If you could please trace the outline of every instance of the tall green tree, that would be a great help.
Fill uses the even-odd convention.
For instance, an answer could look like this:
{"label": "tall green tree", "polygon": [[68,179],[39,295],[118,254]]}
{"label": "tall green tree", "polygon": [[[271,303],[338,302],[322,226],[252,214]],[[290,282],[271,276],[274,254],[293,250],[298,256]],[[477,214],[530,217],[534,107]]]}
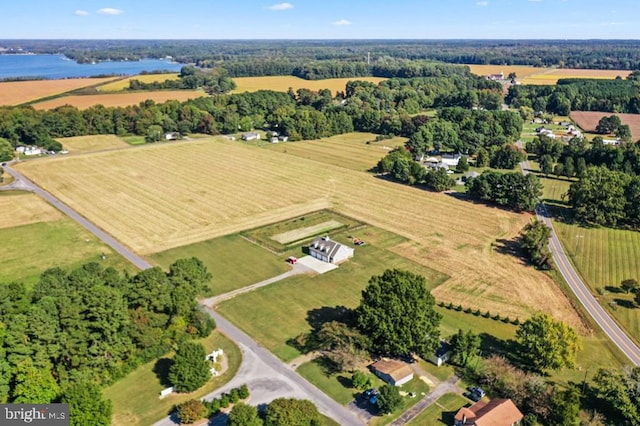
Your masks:
{"label": "tall green tree", "polygon": [[549,418],[551,424],[559,426],[575,426],[578,424],[580,407],[580,396],[577,390],[573,387],[563,391],[556,389],[552,397],[551,401],[553,409],[551,411]]}
{"label": "tall green tree", "polygon": [[534,265],[539,268],[549,269],[551,265],[549,248],[548,247],[551,234],[551,229],[548,227],[541,221],[535,219],[526,225],[520,235],[520,245],[527,259]]}
{"label": "tall green tree", "polygon": [[179,392],[191,392],[203,386],[211,377],[210,368],[206,359],[206,353],[204,348],[201,344],[193,342],[184,342],[179,346],[173,359],[173,362],[169,370],[168,378],[173,385],[175,390]]}
{"label": "tall green tree", "polygon": [[261,426],[264,424],[261,418],[259,417],[257,407],[246,404],[242,402],[235,404],[229,413],[228,426]]}
{"label": "tall green tree", "polygon": [[360,304],[356,310],[357,324],[360,331],[371,339],[372,350],[381,353],[396,355],[414,352],[424,356],[429,356],[435,350],[439,343],[439,323],[442,316],[434,310],[435,300],[426,287],[426,281],[424,277],[404,270],[393,269],[384,271],[382,275],[371,277],[367,287],[363,290]]}
{"label": "tall green tree", "polygon": [[265,426],[319,426],[321,418],[317,408],[311,401],[291,398],[278,398],[270,402],[265,412]]}
{"label": "tall green tree", "polygon": [[12,402],[17,403],[42,404],[47,404],[56,400],[60,394],[60,388],[53,376],[48,365],[37,366],[28,358],[16,365],[12,395]]}
{"label": "tall green tree", "polygon": [[465,332],[460,328],[458,332],[449,339],[452,351],[452,356],[451,361],[455,364],[462,366],[466,366],[473,357],[477,356],[480,346],[480,337],[469,329]]}
{"label": "tall green tree", "polygon": [[632,278],[629,278],[622,280],[620,284],[621,289],[626,293],[635,292],[640,288],[640,286],[637,280]]}
{"label": "tall green tree", "polygon": [[637,424],[637,419],[640,418],[640,398],[638,398],[638,390],[640,387],[640,367],[633,367],[633,368],[621,371],[610,369],[600,369],[593,379],[595,394],[609,409],[617,418],[616,424],[628,425],[629,426]]}
{"label": "tall green tree", "polygon": [[537,313],[520,325],[516,332],[517,341],[520,346],[519,353],[525,363],[537,371],[556,370],[565,367],[572,368],[575,364],[576,356],[581,347],[580,339],[574,329],[559,321],[555,321],[549,316],[543,313]]}
{"label": "tall green tree", "polygon": [[107,426],[111,424],[112,412],[112,404],[110,400],[104,398],[99,387],[93,382],[82,381],[68,386],[64,391],[62,402],[69,404],[70,418],[70,422],[71,426],[83,426],[88,425],[103,426]]}
{"label": "tall green tree", "polygon": [[0,161],[5,162],[5,161],[9,161],[13,159],[15,154],[14,149],[12,145],[9,141],[5,139],[0,137]]}
{"label": "tall green tree", "polygon": [[381,415],[391,413],[397,410],[401,407],[403,402],[399,390],[396,386],[389,384],[385,384],[380,387],[378,397],[376,404]]}

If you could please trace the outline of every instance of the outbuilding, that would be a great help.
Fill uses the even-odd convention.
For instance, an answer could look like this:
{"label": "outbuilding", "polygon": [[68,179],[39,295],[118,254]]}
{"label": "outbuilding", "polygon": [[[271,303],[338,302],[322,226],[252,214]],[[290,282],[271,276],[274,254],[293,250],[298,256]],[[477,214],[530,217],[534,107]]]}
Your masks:
{"label": "outbuilding", "polygon": [[397,360],[383,358],[370,366],[371,370],[381,379],[386,382],[395,386],[400,386],[412,380],[414,376],[414,373],[410,366],[404,362]]}

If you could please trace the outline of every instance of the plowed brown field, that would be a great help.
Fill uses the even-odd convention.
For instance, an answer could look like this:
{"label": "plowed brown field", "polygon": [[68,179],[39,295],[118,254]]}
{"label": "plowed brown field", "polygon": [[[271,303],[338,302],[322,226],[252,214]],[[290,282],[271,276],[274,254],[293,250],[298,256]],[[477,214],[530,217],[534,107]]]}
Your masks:
{"label": "plowed brown field", "polygon": [[582,130],[590,132],[594,132],[600,119],[606,116],[617,115],[623,124],[629,125],[632,135],[632,140],[636,141],[636,140],[640,139],[640,114],[611,113],[605,112],[583,111],[572,111],[570,117]]}

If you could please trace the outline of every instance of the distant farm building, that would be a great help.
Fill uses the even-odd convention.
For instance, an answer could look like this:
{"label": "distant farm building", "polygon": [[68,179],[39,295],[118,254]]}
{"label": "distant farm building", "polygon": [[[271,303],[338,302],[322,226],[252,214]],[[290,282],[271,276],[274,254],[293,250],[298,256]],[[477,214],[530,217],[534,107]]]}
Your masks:
{"label": "distant farm building", "polygon": [[40,155],[42,154],[42,150],[40,148],[34,147],[26,147],[23,152],[24,155],[29,156]]}
{"label": "distant farm building", "polygon": [[259,133],[255,132],[247,132],[242,134],[242,140],[246,141],[259,140],[260,140],[261,137]]}
{"label": "distant farm building", "polygon": [[354,253],[354,249],[332,240],[328,236],[316,238],[308,247],[309,254],[313,257],[324,262],[335,264],[340,263],[352,257]]}
{"label": "distant farm building", "polygon": [[495,74],[491,74],[484,76],[489,80],[503,80],[505,79],[503,71],[499,73]]}
{"label": "distant farm building", "polygon": [[287,142],[288,140],[288,136],[281,135],[278,137],[279,141],[283,142]]}
{"label": "distant farm building", "polygon": [[441,163],[449,167],[456,167],[462,157],[462,155],[457,153],[453,154],[443,154],[442,157]]}
{"label": "distant farm building", "polygon": [[439,367],[448,361],[450,353],[450,346],[445,342],[441,340],[440,345],[434,353],[428,360]]}
{"label": "distant farm building", "polygon": [[176,132],[168,132],[164,134],[165,140],[177,140],[181,138],[181,137],[180,133]]}
{"label": "distant farm building", "polygon": [[386,382],[395,386],[400,386],[408,382],[413,379],[414,375],[413,371],[409,365],[401,361],[390,359],[383,359],[376,362],[370,366],[371,370],[381,379]]}
{"label": "distant farm building", "polygon": [[606,145],[611,145],[615,146],[620,145],[620,139],[603,139],[603,144]]}

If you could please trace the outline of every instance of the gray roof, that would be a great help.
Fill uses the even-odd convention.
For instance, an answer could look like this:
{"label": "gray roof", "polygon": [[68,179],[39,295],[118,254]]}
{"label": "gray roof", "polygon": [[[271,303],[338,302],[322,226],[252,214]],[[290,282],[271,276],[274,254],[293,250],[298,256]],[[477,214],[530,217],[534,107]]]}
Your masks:
{"label": "gray roof", "polygon": [[312,242],[309,248],[320,252],[324,254],[329,258],[333,257],[343,245],[338,242],[329,239],[329,237],[318,237]]}

